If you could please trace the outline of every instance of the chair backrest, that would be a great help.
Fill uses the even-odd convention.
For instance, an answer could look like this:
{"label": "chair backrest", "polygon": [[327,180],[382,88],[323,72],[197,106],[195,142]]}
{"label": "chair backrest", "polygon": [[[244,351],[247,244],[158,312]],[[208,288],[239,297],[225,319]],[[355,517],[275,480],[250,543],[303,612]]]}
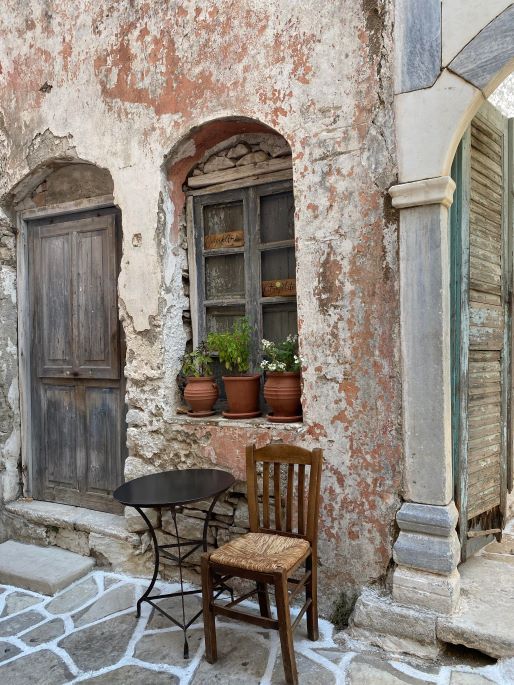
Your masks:
{"label": "chair backrest", "polygon": [[[309,450],[295,446],[281,443],[258,448],[254,444],[246,446],[246,461],[248,488],[248,500],[250,527],[251,532],[266,532],[305,538],[315,547],[317,538],[322,457],[322,449]],[[263,487],[258,488],[260,479]]]}

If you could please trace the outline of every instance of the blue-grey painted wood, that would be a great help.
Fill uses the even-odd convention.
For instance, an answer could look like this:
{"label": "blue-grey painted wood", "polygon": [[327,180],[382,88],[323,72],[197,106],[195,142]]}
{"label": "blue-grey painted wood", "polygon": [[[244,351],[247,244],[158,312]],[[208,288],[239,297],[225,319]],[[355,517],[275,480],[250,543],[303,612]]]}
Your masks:
{"label": "blue-grey painted wood", "polygon": [[493,538],[486,531],[501,531],[506,503],[506,477],[510,443],[509,436],[511,380],[510,363],[511,315],[511,231],[507,230],[508,208],[508,193],[504,191],[508,166],[506,121],[494,107],[487,103],[476,116],[461,143],[452,169],[457,185],[451,220],[452,272],[451,276],[452,328],[452,440],[456,497],[459,514],[459,529],[463,560]]}

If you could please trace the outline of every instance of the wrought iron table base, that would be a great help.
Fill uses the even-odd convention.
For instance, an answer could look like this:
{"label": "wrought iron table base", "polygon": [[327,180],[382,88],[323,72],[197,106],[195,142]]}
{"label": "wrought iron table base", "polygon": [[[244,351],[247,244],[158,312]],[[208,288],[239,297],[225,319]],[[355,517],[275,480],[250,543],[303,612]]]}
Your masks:
{"label": "wrought iron table base", "polygon": [[[213,499],[205,518],[203,530],[203,535],[201,539],[180,541],[176,516],[178,508],[173,505],[170,509],[175,529],[176,543],[164,545],[159,545],[157,539],[155,530],[150,521],[141,508],[137,506],[134,507],[145,521],[151,536],[154,548],[155,559],[153,576],[148,587],[137,602],[137,618],[141,616],[141,604],[146,601],[155,609],[165,616],[184,632],[184,659],[189,658],[189,647],[187,637],[187,630],[198,618],[202,614],[202,610],[198,611],[190,620],[186,622],[185,611],[185,603],[184,599],[186,595],[201,594],[201,589],[184,591],[182,563],[194,552],[201,547],[205,553],[207,549],[207,541],[208,525],[215,505],[219,497],[217,494]],[[179,571],[179,579],[181,590],[176,592],[159,595],[150,595],[158,576],[160,560],[161,556],[177,563]],[[178,620],[156,604],[155,600],[168,598],[181,596],[182,618]],[[233,590],[221,580],[218,584],[216,598],[225,591],[229,592],[233,601]],[[183,547],[192,547],[187,553],[182,554]],[[171,549],[177,549],[177,554],[170,552]]]}

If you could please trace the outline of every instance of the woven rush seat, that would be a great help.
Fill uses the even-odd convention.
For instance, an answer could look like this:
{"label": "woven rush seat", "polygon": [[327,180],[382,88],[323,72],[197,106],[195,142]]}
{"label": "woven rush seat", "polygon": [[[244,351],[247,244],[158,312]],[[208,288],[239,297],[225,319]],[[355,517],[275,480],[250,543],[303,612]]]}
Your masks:
{"label": "woven rush seat", "polygon": [[231,566],[248,570],[267,573],[276,572],[288,572],[298,564],[310,550],[310,546],[308,540],[279,535],[262,533],[249,533],[225,544],[210,555],[210,561],[227,566]]}

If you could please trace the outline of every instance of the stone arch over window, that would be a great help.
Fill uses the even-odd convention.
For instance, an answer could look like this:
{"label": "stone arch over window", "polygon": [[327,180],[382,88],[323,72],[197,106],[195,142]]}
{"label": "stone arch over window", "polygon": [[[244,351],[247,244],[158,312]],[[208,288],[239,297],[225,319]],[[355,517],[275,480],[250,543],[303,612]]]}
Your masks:
{"label": "stone arch over window", "polygon": [[174,196],[178,196],[178,183],[184,196],[184,207],[182,227],[187,247],[187,273],[191,327],[188,337],[197,346],[211,330],[226,330],[237,318],[246,315],[253,331],[252,366],[255,371],[258,367],[260,341],[262,337],[278,340],[297,332],[294,208],[291,147],[283,137],[258,122],[228,120],[209,124],[200,131],[202,143],[188,159],[187,165],[181,160],[171,164],[169,178]]}

